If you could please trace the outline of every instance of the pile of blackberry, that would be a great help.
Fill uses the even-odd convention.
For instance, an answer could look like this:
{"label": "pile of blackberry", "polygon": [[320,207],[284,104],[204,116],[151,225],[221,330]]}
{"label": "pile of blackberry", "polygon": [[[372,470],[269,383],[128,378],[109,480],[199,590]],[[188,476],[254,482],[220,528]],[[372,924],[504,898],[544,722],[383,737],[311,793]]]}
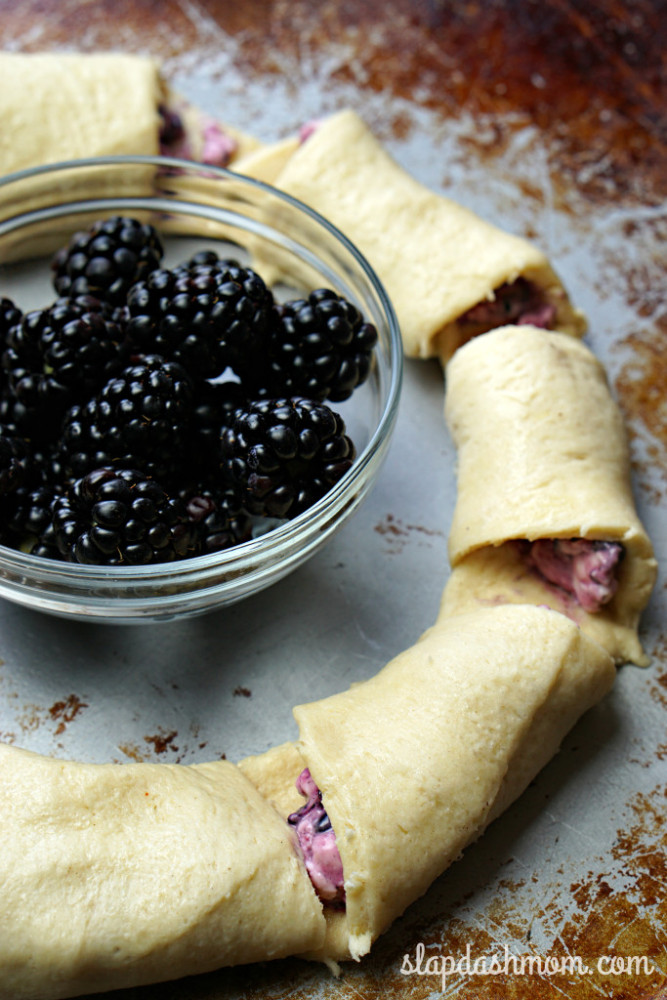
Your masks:
{"label": "pile of blackberry", "polygon": [[162,244],[154,227],[129,217],[114,216],[76,234],[52,259],[53,303],[25,313],[10,298],[0,295],[0,544],[56,560],[103,565],[161,563],[227,549],[302,513],[328,492],[353,464],[356,450],[341,416],[329,405],[345,400],[369,377],[378,333],[351,302],[329,289],[316,289],[305,297],[279,303],[260,275],[248,266],[206,250],[170,269],[164,265]]}

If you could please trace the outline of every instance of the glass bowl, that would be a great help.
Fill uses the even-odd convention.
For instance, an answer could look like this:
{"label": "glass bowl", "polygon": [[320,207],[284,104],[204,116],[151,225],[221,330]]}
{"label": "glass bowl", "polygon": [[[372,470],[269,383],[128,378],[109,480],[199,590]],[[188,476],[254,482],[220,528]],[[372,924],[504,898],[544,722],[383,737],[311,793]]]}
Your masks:
{"label": "glass bowl", "polygon": [[402,376],[402,345],[396,318],[387,294],[367,261],[341,232],[309,208],[273,188],[229,171],[164,157],[124,156],[84,160],[40,167],[0,178],[0,296],[10,297],[24,311],[48,305],[56,297],[50,277],[50,256],[74,234],[99,218],[128,214],[156,226],[165,246],[164,266],[179,263],[201,249],[215,249],[221,255],[250,263],[272,286],[276,297],[294,297],[317,287],[330,287],[353,302],[379,331],[374,363],[368,380],[343,403],[330,404],[343,418],[358,453],[352,467],[322,499],[300,515],[247,542],[220,552],[150,566],[91,566],[55,561],[0,546],[0,596],[22,605],[64,617],[109,623],[152,622],[196,615],[236,602],[273,584],[310,558],[353,514],[373,486],[387,451],[396,419]]}

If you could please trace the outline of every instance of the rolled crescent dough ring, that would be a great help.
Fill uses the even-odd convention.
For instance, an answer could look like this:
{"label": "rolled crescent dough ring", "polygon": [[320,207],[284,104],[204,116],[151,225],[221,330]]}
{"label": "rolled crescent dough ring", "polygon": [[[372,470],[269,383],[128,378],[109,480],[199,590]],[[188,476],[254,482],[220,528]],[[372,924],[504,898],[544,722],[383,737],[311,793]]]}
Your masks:
{"label": "rolled crescent dough ring", "polygon": [[[300,740],[236,765],[221,761],[187,767],[161,764],[97,765],[55,760],[0,744],[0,798],[4,834],[0,865],[4,896],[0,910],[0,999],[50,1000],[176,978],[221,967],[299,953],[331,964],[366,954],[374,941],[521,792],[554,752],[575,721],[612,687],[615,665],[606,651],[561,614],[523,603],[445,617],[372,679],[325,700],[295,708]],[[580,334],[584,326],[545,257],[524,241],[495,229],[460,207],[427,191],[394,163],[354,114],[335,116],[287,159],[279,184],[331,218],[365,252],[386,283],[404,325],[406,354],[446,359],[459,344],[458,316],[521,274],[540,286],[557,308],[557,323],[567,333]],[[335,829],[345,874],[346,910],[324,915],[284,819],[295,804],[294,782],[301,767],[309,766]],[[144,66],[136,85],[143,97],[132,144],[156,135],[156,73]],[[89,62],[58,68],[71,92],[77,72],[91,73]],[[89,132],[84,154],[145,150],[96,148]],[[105,139],[115,134],[115,119],[104,124]],[[39,121],[60,119],[42,108]],[[55,158],[84,155],[73,150]]]}
{"label": "rolled crescent dough ring", "polygon": [[[483,605],[504,602],[546,604],[570,616],[620,662],[648,663],[637,634],[640,615],[648,601],[658,572],[651,543],[637,513],[632,495],[629,453],[622,414],[611,393],[603,365],[582,342],[562,334],[521,326],[510,326],[489,332],[462,347],[446,368],[445,415],[457,448],[457,497],[449,537],[449,554],[453,570],[444,591],[441,614],[449,616]],[[527,567],[515,539],[572,538],[619,541],[626,551],[618,575],[618,590],[611,602],[595,613],[588,613],[573,599]]]}
{"label": "rolled crescent dough ring", "polygon": [[294,806],[293,784],[302,766],[310,769],[334,828],[344,870],[346,911],[325,910],[328,928],[325,945],[306,956],[330,963],[366,955],[372,943],[524,789],[555,752],[574,722],[611,688],[616,672],[611,657],[562,614],[531,606],[505,605],[437,622],[415,645],[391,661],[378,675],[335,696],[294,709],[301,736],[295,745],[285,744],[264,755],[245,759],[239,766],[286,817]]}
{"label": "rolled crescent dough ring", "polygon": [[479,218],[475,213],[434,192],[416,180],[394,160],[355,112],[346,109],[322,121],[312,135],[295,150],[275,179],[276,186],[309,205],[332,222],[355,243],[380,276],[396,310],[407,356],[439,359],[446,363],[464,337],[457,320],[470,308],[492,297],[501,284],[523,277],[535,284],[556,310],[555,327],[573,335],[583,335],[586,326],[583,314],[572,306],[563,286],[544,254],[525,239],[511,235]]}
{"label": "rolled crescent dough ring", "polygon": [[229,965],[276,958],[321,945],[325,930],[322,908],[296,850],[291,829],[234,764],[224,761],[186,766],[159,764],[85,764],[54,759],[0,744],[0,809],[3,825],[0,877],[3,889],[0,910],[0,997],[4,1000],[49,1000],[168,980]]}

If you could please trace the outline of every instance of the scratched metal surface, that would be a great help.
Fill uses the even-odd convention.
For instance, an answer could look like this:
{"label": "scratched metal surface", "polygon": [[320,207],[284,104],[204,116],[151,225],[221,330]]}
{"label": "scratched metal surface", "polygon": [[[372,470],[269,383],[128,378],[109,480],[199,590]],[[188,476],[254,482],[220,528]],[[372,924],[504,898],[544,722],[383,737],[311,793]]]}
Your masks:
{"label": "scratched metal surface", "polygon": [[[662,563],[667,555],[667,322],[664,303],[666,178],[665,3],[603,1],[577,6],[554,0],[537,5],[501,0],[491,4],[362,0],[336,3],[303,0],[231,4],[186,0],[157,3],[0,0],[2,46],[7,49],[120,48],[157,55],[173,85],[211,113],[268,140],[291,133],[303,121],[347,105],[358,110],[412,174],[507,228],[535,239],[549,253],[576,301],[591,317],[589,342],[605,363],[631,429],[637,501]],[[68,623],[4,604],[0,608],[0,738],[45,753],[91,760],[195,761],[255,753],[295,734],[291,705],[325,695],[373,674],[432,623],[447,573],[446,536],[454,498],[453,451],[442,420],[443,381],[436,364],[410,362],[395,440],[375,491],[354,519],[317,557],[285,581],[232,609],[180,624],[128,628]],[[573,731],[562,751],[521,798],[377,944],[371,957],[334,980],[319,967],[295,961],[229,971],[121,994],[130,1000],[226,1000],[387,998],[554,998],[632,1000],[667,997],[667,781],[667,649],[665,579],[663,568],[642,631],[653,662],[649,669],[622,668],[614,692]],[[505,954],[582,958],[590,973],[511,971],[498,975],[473,974],[465,964],[445,981],[435,975],[401,974],[404,954],[414,957],[421,942],[429,955],[488,960]],[[646,958],[646,962],[613,974],[595,965],[601,956]]]}

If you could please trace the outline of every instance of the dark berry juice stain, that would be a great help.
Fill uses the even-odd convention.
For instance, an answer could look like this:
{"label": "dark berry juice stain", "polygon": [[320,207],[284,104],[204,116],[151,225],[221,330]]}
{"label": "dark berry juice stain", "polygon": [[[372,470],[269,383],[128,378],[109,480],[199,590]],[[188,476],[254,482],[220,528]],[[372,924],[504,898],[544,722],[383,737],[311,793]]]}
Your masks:
{"label": "dark berry juice stain", "polygon": [[194,763],[202,759],[201,753],[208,745],[208,740],[201,740],[198,725],[191,725],[189,734],[179,734],[176,730],[159,727],[155,734],[143,736],[143,744],[127,742],[118,743],[118,747],[124,758],[128,758],[136,763],[153,762],[169,753],[169,763],[184,764]]}
{"label": "dark berry juice stain", "polygon": [[[72,723],[82,710],[88,707],[88,703],[84,702],[78,695],[71,693],[64,698],[56,701],[48,709],[34,704],[26,704],[17,717],[17,725],[21,732],[21,738],[30,733],[35,731],[46,723],[55,723],[53,736],[61,736],[65,731],[67,726]],[[4,733],[2,737],[4,742],[14,743],[17,737],[15,733]]]}
{"label": "dark berry juice stain", "polygon": [[374,527],[374,531],[385,538],[390,554],[399,554],[402,550],[405,543],[415,535],[424,538],[443,537],[443,531],[431,529],[424,526],[405,522],[389,513],[379,522]]}
{"label": "dark berry juice stain", "polygon": [[408,534],[407,530],[403,527],[402,523],[391,514],[387,514],[383,520],[375,525],[374,529],[378,534],[385,535],[392,537],[404,537]]}
{"label": "dark berry juice stain", "polygon": [[179,747],[175,745],[174,742],[178,735],[176,731],[171,731],[167,733],[161,733],[151,736],[144,736],[145,742],[152,746],[156,754],[164,754],[169,750],[173,752],[178,752]]}
{"label": "dark berry juice stain", "polygon": [[59,735],[63,733],[67,725],[72,722],[82,709],[88,707],[87,703],[83,702],[76,694],[71,694],[63,700],[55,702],[49,709],[49,715],[51,719],[57,722],[57,726],[53,735]]}

